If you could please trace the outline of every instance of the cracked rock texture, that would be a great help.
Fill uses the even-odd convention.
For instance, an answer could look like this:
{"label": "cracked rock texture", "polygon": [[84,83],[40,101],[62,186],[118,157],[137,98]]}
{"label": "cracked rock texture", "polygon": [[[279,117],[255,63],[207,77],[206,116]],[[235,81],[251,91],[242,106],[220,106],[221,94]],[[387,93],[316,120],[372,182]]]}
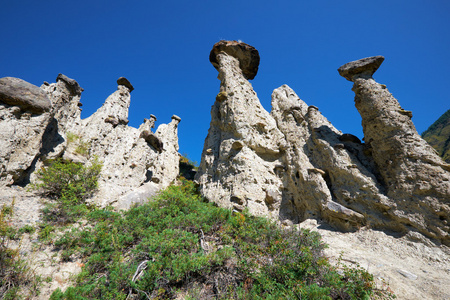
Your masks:
{"label": "cracked rock texture", "polygon": [[352,89],[355,93],[355,105],[362,117],[362,124],[366,143],[370,153],[381,175],[381,179],[386,189],[386,195],[396,203],[392,206],[392,214],[399,219],[402,227],[412,227],[429,236],[444,240],[449,244],[450,223],[450,166],[442,160],[433,148],[418,134],[412,121],[412,113],[403,109],[385,86],[378,83],[369,75],[362,73],[351,77],[354,84]]}
{"label": "cracked rock texture", "polygon": [[43,145],[42,141],[44,133],[52,117],[51,108],[51,102],[46,92],[38,87],[18,78],[6,77],[0,79],[0,186],[9,186],[24,179],[27,170],[32,167],[33,163],[37,160]]}
{"label": "cracked rock texture", "polygon": [[[178,174],[178,140],[177,129],[181,118],[174,116],[169,124],[160,124],[155,133],[151,132],[157,118],[152,115],[150,120],[145,119],[139,129],[128,126],[128,110],[130,103],[130,92],[134,89],[129,81],[121,76],[118,81],[118,88],[93,115],[85,119],[80,118],[81,108],[80,98],[83,90],[76,81],[60,73],[55,84],[44,83],[40,88],[18,79],[7,79],[12,87],[6,89],[5,94],[13,95],[16,102],[0,100],[0,184],[4,186],[15,184],[25,185],[36,180],[36,171],[47,164],[50,159],[61,158],[77,162],[89,163],[96,157],[103,165],[99,182],[99,190],[91,200],[101,205],[113,204],[117,207],[125,209],[134,203],[143,201],[174,181]],[[30,108],[30,99],[20,100],[24,87],[33,91],[33,95],[42,95],[31,99],[41,106],[46,100],[51,109],[40,111]],[[142,136],[144,131],[153,138],[151,143]]]}
{"label": "cracked rock texture", "polygon": [[399,232],[414,240],[425,242],[427,237],[437,243],[450,244],[449,234],[450,168],[417,133],[411,120],[412,113],[401,108],[396,99],[387,91],[386,86],[375,82],[371,77],[385,59],[381,55],[349,63],[339,68],[339,73],[354,84],[356,106],[363,119],[364,143],[351,134],[340,132],[322,115],[317,107],[307,105],[286,84],[273,91],[272,98],[272,110],[270,114],[262,107],[248,80],[254,78],[256,71],[250,77],[248,65],[257,70],[255,49],[247,44],[231,41],[221,41],[214,46],[209,59],[219,73],[220,90],[212,107],[210,128],[204,144],[201,163],[196,178],[199,182],[202,195],[222,206],[240,210],[247,208],[255,215],[266,215],[281,221],[288,219],[297,223],[309,218],[321,219],[338,228],[348,230],[356,230],[364,226]]}
{"label": "cracked rock texture", "polygon": [[202,159],[198,172],[197,178],[201,186],[202,194],[207,198],[226,207],[233,207],[238,210],[242,210],[246,207],[255,215],[270,215],[279,213],[282,200],[281,179],[276,172],[277,165],[281,164],[282,150],[285,146],[285,140],[275,121],[260,103],[251,85],[240,67],[240,60],[249,54],[242,52],[233,52],[240,56],[232,56],[223,51],[214,54],[221,82],[220,91],[211,110],[211,125],[205,141]]}

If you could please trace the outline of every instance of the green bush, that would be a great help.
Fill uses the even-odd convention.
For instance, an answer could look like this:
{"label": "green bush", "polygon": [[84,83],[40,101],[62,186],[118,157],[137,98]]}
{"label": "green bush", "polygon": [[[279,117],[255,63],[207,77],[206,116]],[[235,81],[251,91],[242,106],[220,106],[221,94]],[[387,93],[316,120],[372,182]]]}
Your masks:
{"label": "green bush", "polygon": [[[182,294],[189,299],[365,299],[375,293],[373,277],[363,269],[331,265],[321,252],[325,246],[318,233],[302,230],[283,230],[269,220],[252,216],[247,213],[235,213],[203,201],[196,192],[193,182],[183,181],[182,185],[169,187],[152,202],[132,208],[122,214],[108,210],[94,210],[86,216],[92,227],[65,233],[55,244],[69,254],[77,253],[86,258],[85,265],[76,280],[76,285],[63,292],[59,290],[54,292],[51,299],[150,299],[173,299]],[[387,299],[391,295],[381,294]]]}
{"label": "green bush", "polygon": [[56,204],[49,203],[44,210],[44,220],[53,223],[63,223],[72,222],[79,216],[89,211],[84,201],[94,193],[97,188],[97,182],[102,166],[95,158],[88,167],[80,163],[72,162],[58,159],[51,162],[49,166],[38,171],[38,182],[33,188],[40,189],[45,196],[56,200]]}
{"label": "green bush", "polygon": [[[11,238],[11,232],[18,232],[12,227],[10,223],[13,210],[14,201],[11,206],[3,206],[0,211],[0,299],[17,299],[21,296],[32,296],[37,294],[36,286],[32,285],[38,280],[33,275],[27,264],[20,254],[20,247],[12,250],[9,246],[9,242]],[[27,287],[27,290],[22,288]]]}
{"label": "green bush", "polygon": [[91,165],[87,167],[80,163],[72,162],[58,159],[51,162],[49,166],[38,171],[38,179],[41,183],[36,184],[35,186],[42,189],[45,195],[53,198],[62,199],[76,205],[81,203],[93,193],[97,187],[97,182],[102,166],[97,160],[94,160]]}
{"label": "green bush", "polygon": [[187,178],[185,179],[193,180],[198,169],[198,164],[196,161],[192,161],[188,156],[187,154],[183,154],[179,159],[179,173],[180,177]]}

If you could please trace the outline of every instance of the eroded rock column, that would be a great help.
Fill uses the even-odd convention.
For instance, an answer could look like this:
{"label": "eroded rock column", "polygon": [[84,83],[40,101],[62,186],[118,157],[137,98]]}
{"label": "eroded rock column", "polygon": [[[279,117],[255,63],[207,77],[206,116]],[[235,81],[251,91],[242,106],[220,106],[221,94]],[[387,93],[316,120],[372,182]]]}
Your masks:
{"label": "eroded rock column", "polygon": [[405,228],[413,227],[427,236],[435,237],[449,244],[450,182],[450,166],[444,163],[431,146],[426,143],[417,132],[411,119],[413,114],[409,111],[404,110],[384,85],[378,83],[371,77],[385,59],[381,56],[376,56],[363,59],[343,65],[338,70],[341,76],[354,83],[352,90],[355,92],[355,105],[361,115],[365,141],[369,148],[387,190],[387,196],[395,201],[395,206],[392,211],[393,214]]}
{"label": "eroded rock column", "polygon": [[258,69],[259,61],[259,55],[256,49],[246,44],[233,41],[220,41],[214,45],[210,55],[210,61],[219,72],[218,78],[221,82],[220,89],[211,111],[211,122],[209,131],[205,141],[201,163],[196,178],[200,184],[202,195],[222,206],[242,210],[247,207],[252,214],[259,215],[278,215],[282,200],[281,179],[276,173],[276,168],[281,162],[283,150],[286,146],[283,134],[278,129],[274,120],[262,106],[249,81],[255,77]]}

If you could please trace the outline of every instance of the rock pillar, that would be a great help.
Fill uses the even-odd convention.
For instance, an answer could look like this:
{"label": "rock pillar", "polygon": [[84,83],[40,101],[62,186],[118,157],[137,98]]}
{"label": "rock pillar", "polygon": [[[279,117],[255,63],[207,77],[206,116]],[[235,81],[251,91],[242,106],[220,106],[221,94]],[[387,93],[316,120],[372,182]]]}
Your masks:
{"label": "rock pillar", "polygon": [[449,242],[450,188],[450,166],[441,159],[430,145],[423,140],[417,132],[412,121],[412,112],[403,109],[398,102],[387,89],[385,85],[377,83],[372,77],[385,58],[381,56],[375,56],[348,63],[342,66],[338,70],[341,76],[354,83],[352,90],[355,92],[355,105],[361,115],[365,141],[381,176],[389,198],[395,201],[396,206],[392,212],[405,227],[413,226],[425,234]]}

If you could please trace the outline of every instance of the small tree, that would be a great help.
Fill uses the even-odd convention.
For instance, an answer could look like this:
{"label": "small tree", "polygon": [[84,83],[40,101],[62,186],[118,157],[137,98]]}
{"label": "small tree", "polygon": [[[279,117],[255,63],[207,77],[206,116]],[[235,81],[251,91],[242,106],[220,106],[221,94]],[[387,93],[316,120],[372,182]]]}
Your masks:
{"label": "small tree", "polygon": [[52,218],[52,221],[64,222],[71,221],[72,218],[67,219],[67,217],[74,216],[81,206],[85,207],[85,200],[93,194],[97,188],[98,180],[102,165],[96,158],[90,164],[86,166],[81,163],[67,161],[62,159],[58,159],[51,162],[49,166],[38,171],[38,179],[39,183],[35,184],[34,187],[41,190],[44,195],[57,201],[56,209],[47,209],[46,213],[51,212],[51,214],[59,220]]}

